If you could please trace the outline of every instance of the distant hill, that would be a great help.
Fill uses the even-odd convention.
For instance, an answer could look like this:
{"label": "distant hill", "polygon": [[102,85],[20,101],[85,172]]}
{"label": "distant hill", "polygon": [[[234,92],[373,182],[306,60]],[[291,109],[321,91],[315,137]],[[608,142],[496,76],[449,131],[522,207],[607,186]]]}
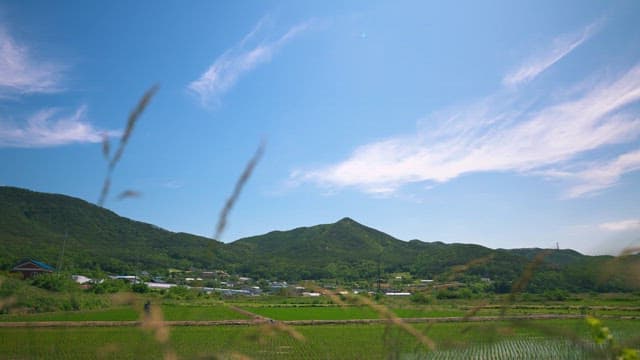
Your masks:
{"label": "distant hill", "polygon": [[377,273],[378,261],[386,267],[400,267],[404,264],[409,265],[415,258],[406,243],[382,232],[362,225],[349,218],[345,218],[335,223],[298,228],[288,231],[276,231],[263,235],[241,239],[229,244],[230,248],[252,256],[250,260],[243,263],[242,270],[259,275],[282,275],[286,273],[298,273],[300,278],[331,278],[338,274],[353,278],[367,278]]}
{"label": "distant hill", "polygon": [[548,250],[537,248],[523,248],[521,249],[512,249],[508,250],[510,253],[524,257],[530,260],[532,260],[541,253],[546,252],[544,260],[547,262],[559,265],[565,265],[574,263],[577,261],[579,261],[585,257],[584,255],[574,250],[569,249],[555,250]]}
{"label": "distant hill", "polygon": [[228,244],[190,234],[170,232],[153,225],[131,220],[82,200],[64,195],[40,193],[13,187],[0,187],[0,244],[3,250],[0,254],[0,268],[8,269],[22,258],[34,258],[58,267],[63,248],[62,268],[80,270],[100,269],[109,272],[162,271],[170,268],[221,269],[254,277],[292,280],[309,279],[341,279],[347,281],[374,281],[380,273],[408,272],[417,277],[450,280],[490,278],[494,284],[508,290],[512,282],[520,277],[526,266],[542,252],[545,256],[537,266],[528,288],[534,291],[558,288],[580,291],[628,290],[635,284],[624,277],[624,268],[639,265],[638,255],[616,262],[609,256],[586,256],[572,250],[518,249],[493,249],[471,244],[446,244],[441,242],[403,241],[347,218],[328,224],[297,228],[289,231],[274,231],[263,235],[244,238]]}
{"label": "distant hill", "polygon": [[3,251],[0,257],[0,266],[6,269],[22,258],[32,258],[41,260],[54,266],[58,266],[64,246],[63,268],[88,269],[99,268],[111,272],[121,272],[145,269],[153,269],[201,267],[220,267],[225,265],[227,260],[223,244],[214,240],[183,233],[175,233],[164,230],[156,226],[124,218],[108,210],[79,199],[63,195],[42,193],[11,187],[0,187],[0,241]]}

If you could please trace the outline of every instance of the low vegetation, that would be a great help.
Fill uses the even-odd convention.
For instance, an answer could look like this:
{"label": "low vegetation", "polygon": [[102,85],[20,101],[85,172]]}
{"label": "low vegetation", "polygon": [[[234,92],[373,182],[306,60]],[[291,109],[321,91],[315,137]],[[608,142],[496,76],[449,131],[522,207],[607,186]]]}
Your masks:
{"label": "low vegetation", "polygon": [[[557,359],[608,358],[607,345],[590,340],[590,327],[584,320],[556,321],[549,320],[516,325],[506,322],[496,322],[487,324],[449,323],[435,326],[421,325],[416,328],[428,334],[439,345],[436,351],[428,351],[409,335],[395,328],[384,325],[345,325],[303,326],[294,329],[303,336],[304,340],[299,340],[285,333],[252,326],[172,327],[169,340],[172,351],[181,358],[240,356],[262,359],[338,358],[359,359],[405,358],[414,359],[520,358],[527,359],[553,358]],[[6,341],[0,342],[0,353],[16,357],[62,359],[111,358],[162,358],[163,352],[150,332],[133,327],[112,328],[14,329],[0,328],[0,336]],[[637,332],[635,323],[624,321],[610,321],[606,323],[620,341],[624,341]],[[551,327],[557,330],[577,332],[585,342],[575,342],[549,335],[540,327]]]}

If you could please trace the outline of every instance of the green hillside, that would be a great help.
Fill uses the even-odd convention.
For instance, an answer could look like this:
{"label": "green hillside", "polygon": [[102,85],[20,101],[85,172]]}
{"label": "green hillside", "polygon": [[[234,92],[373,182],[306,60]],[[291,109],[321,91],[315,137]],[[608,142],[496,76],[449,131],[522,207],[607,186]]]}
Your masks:
{"label": "green hillside", "polygon": [[299,228],[288,231],[276,231],[263,235],[238,240],[230,244],[230,248],[248,254],[251,258],[243,263],[242,270],[257,275],[267,276],[272,275],[280,276],[289,273],[301,278],[332,278],[338,276],[351,279],[370,278],[376,274],[379,262],[388,270],[394,270],[406,264],[406,269],[415,258],[406,243],[374,229],[362,225],[347,217],[335,223]]}
{"label": "green hillside", "polygon": [[241,239],[229,244],[189,234],[171,232],[152,225],[131,220],[82,200],[58,194],[47,194],[11,187],[0,187],[0,244],[3,250],[0,256],[0,268],[7,270],[22,258],[34,258],[55,266],[59,265],[63,247],[62,268],[68,270],[90,270],[99,269],[110,272],[163,271],[169,268],[221,269],[251,277],[292,280],[313,279],[339,279],[347,281],[374,281],[380,273],[409,272],[416,277],[455,280],[491,279],[496,291],[508,291],[536,256],[543,253],[545,258],[537,265],[527,289],[536,292],[559,288],[574,291],[609,291],[630,290],[639,284],[626,277],[627,269],[640,266],[639,256],[632,256],[621,260],[606,256],[586,256],[571,250],[516,249],[493,249],[471,244],[446,244],[441,242],[403,241],[346,217],[336,223],[297,228],[287,231],[275,231],[262,235]]}
{"label": "green hillside", "polygon": [[149,224],[135,221],[122,217],[110,211],[82,200],[62,195],[41,193],[10,187],[0,187],[0,242],[4,251],[0,258],[0,266],[6,269],[23,258],[34,258],[58,266],[64,245],[63,269],[94,269],[98,267],[105,271],[116,272],[130,271],[143,269],[152,270],[171,267],[186,268],[193,266],[198,267],[217,267],[229,260],[222,243],[208,239],[188,234],[170,232]]}

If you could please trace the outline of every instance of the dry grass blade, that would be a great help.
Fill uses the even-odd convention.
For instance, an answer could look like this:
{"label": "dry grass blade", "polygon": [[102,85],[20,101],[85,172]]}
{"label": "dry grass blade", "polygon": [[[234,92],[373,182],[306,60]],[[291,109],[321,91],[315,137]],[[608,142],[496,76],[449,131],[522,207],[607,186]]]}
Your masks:
{"label": "dry grass blade", "polygon": [[5,308],[9,308],[14,305],[17,301],[16,297],[12,296],[11,296],[1,299],[0,300],[0,310],[2,310]]}
{"label": "dry grass blade", "polygon": [[347,304],[334,292],[328,290],[322,287],[320,287],[310,282],[306,282],[308,283],[304,283],[304,288],[308,288],[325,296],[329,297],[332,302],[340,306],[346,306]]}
{"label": "dry grass blade", "polygon": [[236,182],[233,192],[226,202],[219,216],[214,239],[219,239],[225,228],[227,223],[227,217],[241,193],[244,186],[250,177],[254,169],[264,153],[265,143],[263,140],[253,156],[247,164],[243,172]]}
{"label": "dry grass blade", "polygon": [[465,272],[471,268],[478,266],[483,265],[489,262],[494,258],[493,254],[487,256],[475,259],[472,260],[463,265],[453,266],[451,269],[451,274],[449,277],[450,280],[452,280],[459,274]]}
{"label": "dry grass blade", "polygon": [[306,341],[305,337],[299,332],[292,327],[285,324],[281,322],[275,322],[273,323],[268,323],[268,326],[270,326],[275,330],[284,333],[288,335],[294,339],[302,342]]}
{"label": "dry grass blade", "polygon": [[528,264],[524,271],[522,275],[514,284],[510,296],[511,301],[516,294],[522,292],[531,279],[537,267],[541,264],[544,259],[549,253],[549,251],[543,251],[536,255],[532,261]]}
{"label": "dry grass blade", "polygon": [[[484,300],[483,302],[478,305],[477,305],[472,308],[464,315],[463,320],[466,321],[473,317],[474,316],[481,310],[485,308],[490,304]],[[466,326],[461,330],[461,334],[462,333],[468,332],[471,328],[471,326]]]}
{"label": "dry grass blade", "polygon": [[97,203],[98,205],[99,206],[103,206],[104,202],[105,201],[110,189],[111,181],[111,177],[110,173],[108,173],[104,180],[103,185],[101,192],[100,197]]}
{"label": "dry grass blade", "polygon": [[110,150],[110,145],[106,134],[103,138],[102,148],[103,154],[107,159],[108,163],[107,173],[104,180],[103,185],[97,205],[102,207],[110,191],[110,189],[112,172],[122,155],[130,137],[136,122],[159,88],[157,84],[148,89],[131,112],[128,118],[126,128],[121,138],[117,149],[110,161],[108,157]]}
{"label": "dry grass blade", "polygon": [[481,310],[485,308],[486,308],[489,303],[485,301],[483,301],[483,302],[478,305],[477,305],[472,308],[465,314],[464,319],[465,321],[474,316]]}
{"label": "dry grass blade", "polygon": [[583,349],[588,351],[590,349],[589,342],[583,338],[573,331],[567,330],[557,326],[549,325],[543,323],[523,320],[515,320],[510,322],[514,328],[524,328],[535,329],[551,337],[557,338],[564,339],[569,341],[575,345]]}
{"label": "dry grass blade", "polygon": [[266,344],[270,338],[276,337],[280,333],[285,334],[293,338],[294,340],[302,342],[306,341],[305,337],[293,327],[279,321],[269,320],[260,320],[256,323],[260,325],[256,328],[256,332],[247,337],[253,341],[256,341],[258,345],[262,346]]}
{"label": "dry grass blade", "polygon": [[[490,255],[472,260],[463,265],[456,266],[452,267],[451,271],[451,275],[448,277],[450,281],[456,278],[456,276],[476,266],[483,265],[489,262],[494,259],[494,254],[490,254]],[[474,316],[481,310],[489,304],[486,302],[484,302],[472,308],[465,314],[464,319],[465,321]],[[462,331],[463,333],[468,331],[471,327],[465,327]]]}
{"label": "dry grass blade", "polygon": [[142,195],[140,192],[133,190],[125,190],[118,195],[118,200],[122,200],[128,198],[136,198],[141,196]]}
{"label": "dry grass blade", "polygon": [[386,307],[376,303],[367,298],[360,296],[356,298],[363,304],[368,306],[382,317],[390,321],[391,323],[412,336],[422,344],[431,350],[436,350],[436,345],[434,341],[426,335],[407,323]]}
{"label": "dry grass blade", "polygon": [[164,360],[177,360],[178,358],[177,354],[173,350],[169,349],[171,350],[165,350],[163,357]]}
{"label": "dry grass blade", "polygon": [[[407,323],[386,307],[374,302],[368,298],[360,296],[350,296],[349,298],[352,302],[364,305],[375,311],[380,317],[388,320],[393,325],[408,333],[425,346],[431,350],[435,350],[436,346],[435,342],[426,335]],[[336,293],[310,283],[306,283],[305,286],[314,290],[330,298],[332,302],[341,306],[345,306],[348,304],[339,297]]]}
{"label": "dry grass blade", "polygon": [[121,351],[121,346],[116,343],[108,343],[98,348],[97,348],[96,352],[98,360],[99,359],[104,359],[113,358],[117,352]]}
{"label": "dry grass blade", "polygon": [[230,352],[228,359],[233,360],[251,360],[251,357],[248,356],[240,353],[238,352],[232,352],[231,354]]}
{"label": "dry grass blade", "polygon": [[110,302],[114,305],[124,306],[125,305],[133,306],[137,306],[139,301],[139,300],[133,293],[129,293],[122,292],[118,293],[115,293],[109,296],[110,300]]}
{"label": "dry grass blade", "polygon": [[151,305],[148,313],[143,314],[142,327],[147,330],[151,331],[154,335],[156,341],[162,344],[166,343],[169,339],[169,326],[165,323],[162,311],[159,305]]}
{"label": "dry grass blade", "polygon": [[635,246],[633,247],[628,247],[623,250],[620,254],[619,257],[632,256],[630,255],[640,254],[640,246]]}
{"label": "dry grass blade", "polygon": [[130,137],[134,127],[137,121],[159,88],[157,84],[148,89],[139,101],[135,108],[131,112],[128,118],[127,124],[124,132],[121,138],[117,149],[114,155],[109,164],[110,169],[114,167],[120,159],[122,155]]}
{"label": "dry grass blade", "polygon": [[108,161],[110,156],[110,143],[108,135],[106,133],[102,135],[102,152],[105,159],[106,160]]}
{"label": "dry grass blade", "polygon": [[622,347],[633,348],[638,348],[640,345],[640,336],[636,336],[628,339],[625,339],[619,342]]}
{"label": "dry grass blade", "polygon": [[[144,307],[145,311],[141,313],[141,325],[142,329],[151,332],[158,344],[163,349],[163,360],[177,360],[178,356],[170,344],[170,328],[164,319],[163,313],[161,308],[159,305],[151,304],[148,300]],[[136,299],[134,307],[140,308],[138,299]]]}
{"label": "dry grass blade", "polygon": [[533,276],[534,273],[537,268],[543,261],[546,256],[551,252],[547,250],[541,252],[537,254],[531,262],[527,265],[519,279],[513,284],[510,294],[501,310],[501,314],[503,317],[506,313],[508,305],[513,304],[516,299],[516,295],[522,292],[525,288]]}
{"label": "dry grass blade", "polygon": [[622,279],[625,283],[635,287],[640,286],[640,259],[638,256],[640,252],[640,247],[626,247],[620,254],[620,255],[608,261],[605,266],[603,266],[599,273],[598,283],[602,284],[606,283],[615,278]]}

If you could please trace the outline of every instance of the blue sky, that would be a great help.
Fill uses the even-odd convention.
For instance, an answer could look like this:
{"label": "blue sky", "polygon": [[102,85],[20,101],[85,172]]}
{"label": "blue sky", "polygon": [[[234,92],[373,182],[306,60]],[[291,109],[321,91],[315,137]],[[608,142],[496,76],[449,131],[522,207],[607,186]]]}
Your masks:
{"label": "blue sky", "polygon": [[[237,179],[262,140],[266,141],[265,153],[231,213],[221,240],[228,242],[245,236],[335,221],[346,216],[405,240],[477,243],[494,248],[539,247],[573,248],[586,253],[613,253],[640,240],[640,26],[638,1],[417,2],[291,2],[110,2],[67,1],[62,3],[22,1],[0,4],[0,184],[71,195],[96,203],[108,167],[100,145],[105,135],[115,147],[131,110],[145,91],[156,83],[161,87],[137,124],[112,179],[112,191],[104,206],[122,215],[172,230],[212,236],[220,212]],[[140,193],[140,197],[118,200],[116,195],[129,189]]]}

